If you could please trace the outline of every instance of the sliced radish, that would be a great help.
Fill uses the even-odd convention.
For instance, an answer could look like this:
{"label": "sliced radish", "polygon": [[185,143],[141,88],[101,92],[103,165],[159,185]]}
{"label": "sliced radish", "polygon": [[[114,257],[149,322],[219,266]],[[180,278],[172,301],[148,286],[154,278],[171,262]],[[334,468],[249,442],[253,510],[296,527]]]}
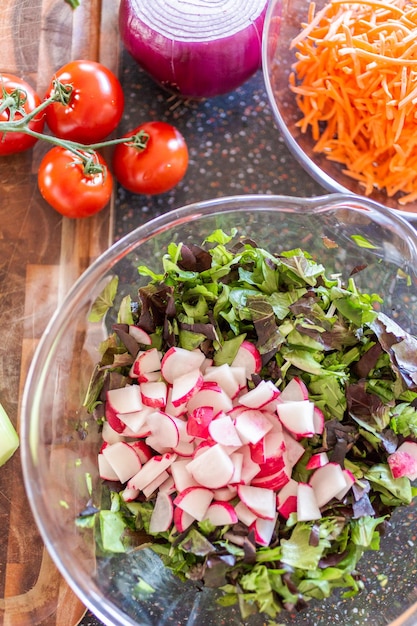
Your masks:
{"label": "sliced radish", "polygon": [[170,416],[166,413],[160,410],[156,410],[149,415],[147,419],[147,424],[151,432],[151,433],[145,440],[148,446],[161,453],[167,452],[179,444],[179,431],[175,419]]}
{"label": "sliced radish", "polygon": [[292,478],[290,478],[286,485],[285,485],[278,491],[277,498],[277,509],[280,514],[286,519],[293,513],[297,511],[297,500],[298,482]]}
{"label": "sliced radish", "polygon": [[136,440],[128,442],[138,456],[142,464],[145,464],[153,455],[152,449],[141,439]]}
{"label": "sliced radish", "polygon": [[128,330],[130,335],[136,340],[138,344],[147,345],[151,345],[152,341],[150,335],[140,327],[136,325],[130,325]]}
{"label": "sliced radish", "polygon": [[335,496],[337,499],[342,500],[356,481],[355,477],[351,471],[347,469],[342,469],[344,476],[346,485],[345,488],[338,492]]}
{"label": "sliced radish", "polygon": [[164,471],[177,459],[176,455],[172,453],[167,453],[160,456],[154,456],[146,463],[142,467],[129,481],[128,486],[141,490],[145,488],[150,483],[160,474]]}
{"label": "sliced radish", "polygon": [[173,346],[163,355],[161,362],[161,372],[165,381],[172,384],[175,378],[190,372],[194,370],[198,370],[205,360],[205,355],[199,350],[192,350],[192,351],[179,347]]}
{"label": "sliced radish", "polygon": [[199,406],[189,413],[187,423],[187,433],[192,436],[205,439],[209,437],[209,432],[208,428],[210,423],[214,417],[214,411],[212,406]]}
{"label": "sliced radish", "polygon": [[232,409],[233,403],[230,397],[225,392],[217,382],[205,381],[199,391],[191,397],[191,398],[188,402],[188,411],[191,412],[200,407],[212,407],[215,415],[223,411],[227,413]]}
{"label": "sliced radish", "polygon": [[139,433],[148,432],[148,429],[146,423],[147,416],[151,413],[153,409],[149,407],[143,407],[141,410],[130,413],[117,414],[117,416],[123,423],[128,428],[135,433]]}
{"label": "sliced radish", "polygon": [[398,453],[396,463],[391,458],[391,464],[388,456],[388,462],[392,471],[396,473],[406,471],[404,475],[411,480],[415,480],[417,477],[417,471],[413,461],[417,461],[417,444],[413,441],[404,441],[397,449],[394,454]]}
{"label": "sliced radish", "polygon": [[280,402],[284,402],[291,401],[291,402],[298,401],[309,400],[309,395],[307,387],[303,381],[298,377],[293,377],[289,382],[281,393],[279,398]]}
{"label": "sliced radish", "polygon": [[272,428],[272,424],[264,414],[260,410],[254,409],[244,409],[236,418],[235,425],[237,431],[243,442],[255,444],[261,440]]}
{"label": "sliced radish", "polygon": [[143,488],[142,492],[146,498],[150,498],[150,497],[169,477],[169,473],[165,470],[159,474],[156,478]]}
{"label": "sliced radish", "polygon": [[273,490],[265,488],[255,487],[251,485],[238,485],[237,488],[238,495],[241,501],[258,517],[265,519],[274,519],[276,510],[276,498]]}
{"label": "sliced radish", "polygon": [[150,520],[149,529],[150,535],[168,531],[173,521],[173,513],[174,511],[172,499],[166,492],[159,491],[155,503]]}
{"label": "sliced radish", "polygon": [[285,450],[284,455],[288,463],[289,467],[294,467],[304,454],[305,450],[304,446],[299,442],[294,439],[290,434],[284,431],[283,434],[285,445]]}
{"label": "sliced radish", "polygon": [[209,520],[213,525],[218,526],[222,526],[227,525],[234,524],[238,522],[238,517],[234,508],[229,502],[221,501],[213,501],[209,506],[205,515],[205,519]]}
{"label": "sliced radish", "polygon": [[314,430],[315,434],[317,434],[322,435],[324,430],[325,423],[325,419],[323,411],[316,406],[314,406],[313,417]]}
{"label": "sliced radish", "polygon": [[415,458],[405,450],[400,450],[398,449],[387,457],[387,461],[393,478],[409,477],[408,478],[417,476],[417,459]]}
{"label": "sliced radish", "polygon": [[315,434],[313,417],[314,411],[314,404],[308,400],[303,400],[299,401],[286,401],[277,405],[277,413],[280,420],[283,425],[289,432],[297,437],[311,437]]}
{"label": "sliced radish", "polygon": [[186,468],[190,461],[186,460],[181,460],[177,459],[171,466],[170,469],[174,482],[177,492],[181,492],[189,487],[198,485],[197,481],[193,477],[190,472]]}
{"label": "sliced radish", "polygon": [[309,480],[309,484],[313,487],[318,507],[320,508],[326,504],[342,490],[346,485],[346,481],[341,467],[338,463],[330,462],[329,463],[315,470]]}
{"label": "sliced radish", "polygon": [[98,453],[98,469],[100,478],[104,480],[115,481],[119,481],[118,475],[113,468],[103,453]]}
{"label": "sliced radish", "polygon": [[315,489],[309,484],[299,482],[297,490],[297,521],[310,521],[322,518],[316,497]]}
{"label": "sliced radish", "polygon": [[117,443],[107,445],[104,449],[102,453],[118,477],[118,478],[121,483],[125,483],[141,469],[142,465],[137,455],[130,445],[124,442],[115,442]]}
{"label": "sliced radish", "polygon": [[122,433],[126,427],[116,415],[115,416],[117,422],[121,429],[120,433],[112,427],[107,419],[103,423],[103,425],[101,434],[104,442],[110,443],[114,443],[118,441],[123,441],[124,437]]}
{"label": "sliced radish", "polygon": [[246,391],[247,387],[246,368],[243,366],[235,366],[231,365],[230,367],[230,371],[233,375],[238,384],[240,390],[242,391]]}
{"label": "sliced radish", "polygon": [[187,403],[185,402],[175,407],[172,403],[172,385],[168,385],[167,392],[167,398],[166,402],[165,411],[169,414],[174,417],[180,417],[185,415],[187,411]]}
{"label": "sliced radish", "polygon": [[239,403],[249,408],[260,409],[269,403],[273,402],[281,394],[271,380],[261,380],[258,385],[249,391],[239,396]]}
{"label": "sliced radish", "polygon": [[168,474],[168,476],[164,482],[159,486],[159,490],[161,491],[165,491],[170,495],[171,495],[177,492],[176,491],[173,477],[172,476]]}
{"label": "sliced radish", "polygon": [[202,521],[207,513],[207,510],[213,498],[213,492],[209,489],[197,486],[192,486],[177,495],[174,501],[174,505],[185,511],[195,519],[198,521]]}
{"label": "sliced radish", "polygon": [[228,486],[214,490],[213,489],[213,494],[214,500],[227,502],[235,498],[237,494],[237,488],[234,486]]}
{"label": "sliced radish", "polygon": [[209,434],[214,441],[225,446],[241,446],[242,442],[230,416],[223,412],[210,422],[208,428]]}
{"label": "sliced radish", "polygon": [[276,491],[283,488],[287,483],[291,476],[291,471],[286,465],[280,470],[273,474],[260,476],[255,476],[252,480],[251,484],[255,486],[273,490]]}
{"label": "sliced radish", "polygon": [[185,403],[189,403],[190,399],[202,388],[204,380],[202,373],[199,369],[195,369],[175,378],[173,382],[172,389],[171,402],[174,407],[179,407]]}
{"label": "sliced radish", "polygon": [[236,397],[240,390],[240,385],[229,364],[226,363],[219,366],[211,366],[206,368],[204,375],[204,381],[215,382],[219,384],[227,395],[232,399]]}
{"label": "sliced radish", "polygon": [[159,351],[155,348],[149,348],[151,349],[139,351],[132,365],[131,372],[135,376],[139,378],[142,376],[145,376],[152,372],[160,372],[161,368],[161,356]]}
{"label": "sliced radish", "polygon": [[253,374],[259,373],[262,367],[262,359],[259,351],[255,345],[249,341],[244,340],[239,347],[235,357],[230,365],[233,367],[244,367],[245,369],[246,378],[250,380]]}
{"label": "sliced radish", "polygon": [[233,452],[230,456],[234,466],[234,472],[229,484],[233,485],[238,484],[242,482],[243,454],[240,452]]}
{"label": "sliced radish", "polygon": [[110,408],[115,414],[132,413],[141,410],[143,405],[139,386],[135,384],[127,385],[128,386],[108,390],[106,394],[106,398]]}
{"label": "sliced radish", "polygon": [[308,461],[305,468],[309,470],[316,469],[325,465],[329,462],[329,459],[327,453],[323,451],[312,455]]}
{"label": "sliced radish", "polygon": [[254,462],[251,456],[251,452],[249,446],[245,445],[240,448],[240,451],[242,455],[241,482],[244,484],[250,484],[253,479],[259,472],[260,468],[259,464]]}
{"label": "sliced radish", "polygon": [[166,404],[167,398],[167,384],[163,381],[158,381],[156,382],[140,382],[140,388],[142,401],[145,406],[156,408],[164,408]]}
{"label": "sliced radish", "polygon": [[193,516],[179,507],[174,507],[173,521],[176,528],[179,533],[185,532],[191,525],[195,520]]}
{"label": "sliced radish", "polygon": [[249,530],[253,531],[254,535],[255,541],[258,545],[265,546],[269,546],[275,530],[277,518],[277,515],[273,520],[269,520],[258,518],[251,524]]}
{"label": "sliced radish", "polygon": [[218,443],[209,447],[193,458],[187,466],[187,469],[198,483],[203,486],[212,489],[217,489],[228,485],[234,473],[234,464],[230,457]]}
{"label": "sliced radish", "polygon": [[257,515],[247,507],[245,503],[240,500],[235,506],[235,511],[238,518],[242,523],[249,527],[250,527],[253,522],[257,519]]}
{"label": "sliced radish", "polygon": [[121,496],[124,501],[127,502],[133,502],[138,496],[140,492],[136,489],[131,488],[126,486],[124,490],[121,492]]}
{"label": "sliced radish", "polygon": [[251,455],[252,458],[256,463],[263,464],[273,463],[276,458],[282,456],[286,449],[286,445],[284,435],[281,431],[272,430],[265,435],[259,442],[250,445]]}

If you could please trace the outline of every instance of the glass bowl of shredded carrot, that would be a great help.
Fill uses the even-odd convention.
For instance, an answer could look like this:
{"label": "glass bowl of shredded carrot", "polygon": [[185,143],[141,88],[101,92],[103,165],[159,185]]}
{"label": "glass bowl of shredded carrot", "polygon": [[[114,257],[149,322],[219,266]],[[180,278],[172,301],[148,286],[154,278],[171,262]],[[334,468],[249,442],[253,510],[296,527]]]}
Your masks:
{"label": "glass bowl of shredded carrot", "polygon": [[263,65],[267,91],[278,126],[288,146],[297,159],[314,178],[330,191],[349,192],[369,197],[412,218],[417,211],[417,3],[410,0],[364,0],[356,2],[336,0],[311,2],[304,0],[272,0],[268,9],[263,47]]}

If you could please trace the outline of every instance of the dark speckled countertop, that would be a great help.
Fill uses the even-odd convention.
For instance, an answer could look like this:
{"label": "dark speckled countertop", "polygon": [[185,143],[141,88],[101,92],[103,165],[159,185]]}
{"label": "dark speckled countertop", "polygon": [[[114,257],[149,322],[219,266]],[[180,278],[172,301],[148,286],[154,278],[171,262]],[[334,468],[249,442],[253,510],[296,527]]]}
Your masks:
{"label": "dark speckled countertop", "polygon": [[176,188],[167,193],[154,197],[133,195],[120,187],[117,194],[115,236],[119,238],[134,228],[162,213],[189,203],[227,195],[258,193],[310,196],[323,193],[324,189],[307,175],[290,154],[275,125],[272,112],[269,105],[261,70],[246,83],[229,94],[198,102],[184,102],[162,90],[134,64],[126,52],[122,57],[121,79],[125,90],[126,108],[122,129],[125,133],[146,120],[163,120],[175,125],[185,137],[189,148],[190,162],[186,176]]}
{"label": "dark speckled countertop", "polygon": [[[306,173],[290,154],[276,127],[265,89],[262,71],[258,71],[250,80],[233,92],[203,101],[183,101],[160,88],[133,62],[126,51],[121,58],[120,78],[125,91],[126,105],[120,132],[128,132],[144,121],[161,120],[176,125],[188,143],[190,160],[186,176],[177,187],[167,193],[156,196],[137,196],[120,187],[117,191],[114,232],[115,239],[119,239],[136,227],[165,212],[193,202],[223,196],[247,194],[279,194],[305,197],[322,194],[326,191]],[[82,622],[82,626],[99,626],[100,622],[88,612]]]}

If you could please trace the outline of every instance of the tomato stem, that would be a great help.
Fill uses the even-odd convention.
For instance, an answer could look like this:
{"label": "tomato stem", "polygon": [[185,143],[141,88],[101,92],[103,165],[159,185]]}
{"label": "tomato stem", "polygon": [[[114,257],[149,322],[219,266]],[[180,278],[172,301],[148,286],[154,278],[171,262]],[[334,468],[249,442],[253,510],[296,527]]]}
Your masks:
{"label": "tomato stem", "polygon": [[[50,104],[58,102],[67,106],[73,90],[72,84],[64,84],[54,79],[52,94],[27,114],[23,108],[26,97],[24,90],[17,89],[9,94],[2,87],[2,100],[0,100],[0,114],[8,109],[10,118],[6,121],[0,121],[0,137],[9,132],[14,133],[22,133],[57,146],[67,149],[80,159],[83,165],[85,173],[92,175],[103,170],[103,166],[97,163],[95,159],[95,151],[104,148],[122,143],[127,144],[141,151],[146,148],[149,136],[146,132],[141,131],[131,136],[112,139],[92,144],[84,144],[33,130],[30,126],[30,122],[44,111]],[[16,113],[20,114],[19,119],[14,118]]]}

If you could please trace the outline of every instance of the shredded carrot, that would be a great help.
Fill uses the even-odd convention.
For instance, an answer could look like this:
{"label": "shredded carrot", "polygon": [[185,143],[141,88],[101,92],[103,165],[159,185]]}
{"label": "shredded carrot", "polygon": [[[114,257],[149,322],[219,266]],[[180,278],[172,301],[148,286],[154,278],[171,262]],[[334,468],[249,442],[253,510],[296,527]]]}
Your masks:
{"label": "shredded carrot", "polygon": [[310,132],[315,143],[314,150],[325,154],[328,159],[340,163],[345,174],[358,181],[363,187],[365,195],[370,195],[375,189],[384,190],[389,197],[398,196],[398,202],[403,205],[417,201],[417,0],[332,0],[316,13],[314,2],[310,4],[307,23],[290,44],[297,52],[289,84],[290,88],[296,95],[297,103],[302,115],[297,124],[303,133]]}

